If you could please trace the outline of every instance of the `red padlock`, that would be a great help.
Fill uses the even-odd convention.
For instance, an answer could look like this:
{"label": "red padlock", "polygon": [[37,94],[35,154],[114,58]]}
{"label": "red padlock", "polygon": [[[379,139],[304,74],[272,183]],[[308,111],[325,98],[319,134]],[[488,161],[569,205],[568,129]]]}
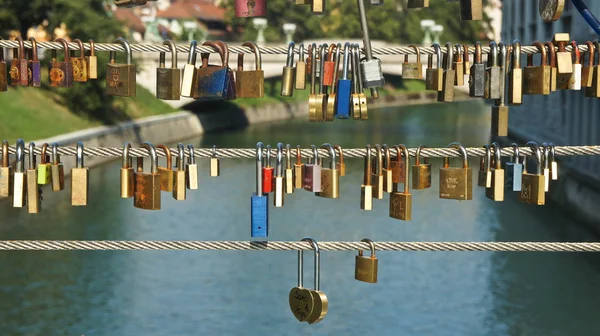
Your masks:
{"label": "red padlock", "polygon": [[322,77],[322,85],[328,86],[332,86],[333,84],[334,72],[338,70],[336,69],[335,68],[335,62],[333,56],[336,48],[336,44],[331,44],[329,47],[328,51],[328,55],[327,59],[324,64],[324,73]]}
{"label": "red padlock", "polygon": [[266,159],[266,163],[263,167],[262,171],[263,193],[265,194],[273,192],[274,169],[271,165],[271,145],[266,145],[267,152]]}
{"label": "red padlock", "polygon": [[267,7],[266,0],[235,0],[234,6],[235,8],[235,13],[236,17],[265,17],[267,12]]}

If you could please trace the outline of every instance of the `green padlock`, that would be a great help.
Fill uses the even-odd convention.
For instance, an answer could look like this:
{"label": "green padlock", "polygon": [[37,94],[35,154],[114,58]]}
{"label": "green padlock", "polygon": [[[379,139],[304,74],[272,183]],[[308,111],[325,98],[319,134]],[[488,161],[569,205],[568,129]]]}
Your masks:
{"label": "green padlock", "polygon": [[[49,158],[46,153],[48,147],[49,147],[48,143],[44,143],[41,150],[41,162],[38,166],[37,170],[38,170],[37,177],[38,175],[38,184],[41,185],[49,184],[51,181],[51,163]],[[30,167],[30,169],[35,169],[34,167]]]}

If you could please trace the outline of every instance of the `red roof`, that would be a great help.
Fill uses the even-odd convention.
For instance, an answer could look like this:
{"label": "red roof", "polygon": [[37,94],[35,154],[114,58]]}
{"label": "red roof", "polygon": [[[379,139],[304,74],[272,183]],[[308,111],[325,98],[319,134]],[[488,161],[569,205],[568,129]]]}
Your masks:
{"label": "red roof", "polygon": [[224,21],[226,10],[211,3],[203,0],[179,0],[163,11],[157,13],[158,17],[170,19],[199,19],[205,21]]}
{"label": "red roof", "polygon": [[115,18],[120,21],[124,23],[127,27],[134,30],[139,33],[144,34],[146,30],[144,23],[141,20],[131,9],[121,8],[117,8],[113,13]]}

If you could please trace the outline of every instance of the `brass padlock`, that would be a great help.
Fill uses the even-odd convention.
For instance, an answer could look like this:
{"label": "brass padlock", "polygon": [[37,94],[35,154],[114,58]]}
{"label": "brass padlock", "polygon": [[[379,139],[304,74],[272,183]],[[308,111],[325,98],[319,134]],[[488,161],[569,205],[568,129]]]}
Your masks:
{"label": "brass padlock", "polygon": [[98,72],[97,57],[95,54],[95,44],[94,42],[91,38],[89,41],[90,49],[90,53],[87,57],[86,55],[87,69],[87,74],[89,79],[97,79],[98,77]]}
{"label": "brass padlock", "polygon": [[0,198],[6,198],[12,196],[13,182],[14,178],[12,168],[9,163],[9,148],[7,140],[2,140],[2,159],[0,167]]}
{"label": "brass padlock", "polygon": [[557,72],[557,89],[568,90],[570,81],[573,73],[573,63],[572,56],[571,52],[566,52],[566,47],[570,42],[570,37],[568,33],[558,33],[554,34],[553,43],[557,45],[558,51],[556,54]]}
{"label": "brass padlock", "polygon": [[11,86],[28,86],[29,82],[28,73],[28,62],[25,54],[25,50],[23,40],[19,35],[15,39],[19,42],[19,47],[13,50],[13,58],[11,62],[10,74],[11,82]]}
{"label": "brass padlock", "polygon": [[25,149],[24,151],[25,144],[22,139],[18,139],[16,145],[16,167],[15,172],[13,176],[13,207],[20,208],[24,207],[26,203],[26,185],[25,166],[25,162],[24,158],[25,154]]}
{"label": "brass padlock", "polygon": [[134,186],[135,178],[134,180],[133,158],[129,154],[129,150],[131,149],[131,145],[129,142],[125,142],[123,146],[122,165],[120,172],[120,198],[130,198],[134,196],[134,191],[135,185]]}
{"label": "brass padlock", "polygon": [[302,42],[299,46],[299,59],[297,63],[296,62],[294,81],[294,89],[299,90],[304,90],[306,87],[306,83],[307,63],[305,62],[304,49],[304,45]]}
{"label": "brass padlock", "polygon": [[[587,87],[585,93],[585,97],[591,97],[600,98],[600,41],[594,41],[595,53],[595,64],[590,71],[590,76],[592,76],[591,86]],[[590,57],[592,56],[590,53]]]}
{"label": "brass padlock", "polygon": [[344,161],[344,156],[342,147],[339,145],[334,145],[334,150],[335,148],[338,152],[339,161],[336,163],[336,167],[339,171],[340,172],[340,176],[342,177],[346,175],[346,165]]}
{"label": "brass padlock", "polygon": [[594,51],[594,45],[591,41],[587,41],[586,43],[588,50],[587,54],[588,56],[588,60],[586,64],[585,60],[585,53],[582,57],[581,63],[585,64],[582,68],[582,74],[581,78],[582,83],[582,87],[587,88],[592,86],[593,73],[595,52]]}
{"label": "brass padlock", "polygon": [[501,149],[498,143],[493,142],[491,146],[494,152],[493,161],[491,172],[491,186],[486,189],[486,197],[492,200],[497,201],[504,201],[504,185],[505,173],[502,168],[501,161]]}
{"label": "brass padlock", "polygon": [[[282,74],[282,78],[280,95],[288,97],[293,96],[296,69],[294,67],[294,50],[295,46],[294,42],[290,42],[288,46],[287,56],[286,60],[286,64],[283,68]],[[239,82],[239,77],[236,83],[237,85]],[[238,86],[237,90],[239,93],[240,89]]]}
{"label": "brass padlock", "polygon": [[383,172],[384,178],[383,185],[384,183],[384,192],[389,193],[394,191],[393,183],[393,179],[392,164],[389,146],[387,144],[383,144],[384,158]]}
{"label": "brass padlock", "polygon": [[176,200],[186,200],[186,171],[184,163],[184,155],[185,157],[184,149],[184,145],[180,142],[177,147],[178,149],[178,155],[176,163],[176,169],[173,174],[173,198]]}
{"label": "brass padlock", "polygon": [[491,149],[489,145],[485,144],[483,147],[485,150],[485,156],[480,158],[480,168],[478,174],[478,182],[477,184],[479,187],[490,188],[492,180],[491,179],[492,175],[491,170]]}
{"label": "brass padlock", "polygon": [[409,63],[409,56],[407,53],[405,56],[404,61],[402,65],[402,79],[422,79],[422,67],[420,51],[419,47],[415,45],[408,45],[415,50],[416,58],[416,63]]}
{"label": "brass padlock", "polygon": [[285,189],[285,193],[288,194],[292,194],[294,191],[294,171],[292,168],[291,149],[291,145],[287,143],[286,148],[286,160],[285,179],[284,183]]}
{"label": "brass padlock", "polygon": [[542,169],[542,161],[540,147],[534,142],[530,141],[525,145],[530,147],[534,152],[537,165],[536,170],[533,174],[529,172],[526,166],[527,160],[523,160],[523,171],[521,183],[521,191],[519,197],[520,201],[527,204],[540,205],[545,205],[545,184],[544,177],[541,173]]}
{"label": "brass padlock", "polygon": [[298,145],[296,149],[296,161],[294,164],[294,188],[297,189],[302,189],[303,187],[304,173],[304,167],[305,167],[304,163],[302,163],[301,151],[301,147]]}
{"label": "brass padlock", "polygon": [[453,61],[453,48],[451,43],[447,41],[446,46],[446,63],[443,72],[442,90],[438,92],[438,102],[452,102],[454,98],[454,86],[456,74],[455,70],[452,69]]}
{"label": "brass padlock", "polygon": [[366,146],[366,154],[364,164],[364,168],[363,183],[361,186],[361,210],[367,210],[369,211],[373,209],[373,187],[371,184],[372,172],[371,147],[368,143]]}
{"label": "brass padlock", "polygon": [[550,77],[550,91],[553,92],[557,90],[558,73],[556,57],[556,53],[554,44],[551,42],[546,42],[546,44],[545,44],[548,49],[549,60],[549,64],[551,68]]}
{"label": "brass padlock", "polygon": [[64,61],[57,61],[57,53],[56,49],[52,49],[51,56],[52,54],[51,67],[49,73],[50,85],[54,87],[72,87],[73,83],[73,66],[70,60],[68,44],[66,40],[62,38],[57,38],[54,42],[60,42],[63,46],[65,56]]}
{"label": "brass padlock", "polygon": [[166,52],[160,52],[159,57],[159,68],[157,68],[157,72],[156,95],[158,99],[167,100],[180,100],[181,90],[180,84],[181,80],[181,71],[178,67],[177,62],[177,49],[175,44],[171,40],[167,40],[162,43],[163,45],[169,46],[171,53],[171,68],[166,67]]}
{"label": "brass padlock", "polygon": [[199,178],[198,167],[196,163],[195,152],[193,145],[189,144],[188,149],[189,153],[188,162],[186,166],[186,180],[187,188],[191,190],[195,190],[199,189]]}
{"label": "brass padlock", "polygon": [[79,141],[77,144],[76,163],[76,167],[71,169],[71,202],[72,206],[87,206],[88,202],[89,194],[89,169],[86,167],[84,167],[84,147],[83,142]]}
{"label": "brass padlock", "polygon": [[360,63],[353,49],[353,45],[349,46],[352,50],[349,56],[349,60],[351,64],[352,76],[352,85],[350,111],[354,120],[360,120],[361,118],[362,97],[360,72],[358,63]]}
{"label": "brass padlock", "polygon": [[150,155],[151,168],[149,173],[145,173],[143,170],[143,157],[137,157],[137,170],[134,174],[135,178],[134,197],[134,207],[147,210],[160,210],[161,206],[161,178],[158,172],[158,159],[155,148],[151,142],[144,142],[140,147],[147,149]]}
{"label": "brass padlock", "polygon": [[353,72],[356,67],[358,90],[358,99],[360,107],[360,120],[368,120],[368,108],[366,96],[364,93],[363,82],[364,84],[363,72],[363,68],[360,67],[361,62],[360,57],[360,48],[359,44],[353,44],[352,48],[353,52],[353,62],[357,63],[353,65]]}
{"label": "brass padlock", "polygon": [[243,70],[244,57],[244,53],[239,53],[238,57],[236,77],[236,92],[238,98],[264,98],[264,72],[262,69],[262,59],[260,51],[257,45],[252,42],[246,42],[241,46],[246,46],[253,50],[255,57],[255,70]]}
{"label": "brass padlock", "polygon": [[[88,67],[87,65],[87,61],[85,57],[85,49],[83,43],[80,39],[76,39],[72,42],[78,44],[79,50],[80,52],[79,57],[69,57],[72,64],[73,72],[73,80],[76,82],[87,82],[88,78],[88,74],[87,71]],[[70,51],[73,53],[75,51]]]}
{"label": "brass padlock", "polygon": [[511,53],[512,65],[508,76],[509,80],[508,97],[508,103],[512,105],[521,105],[523,96],[523,71],[521,67],[521,45],[518,40],[514,40]]}
{"label": "brass padlock", "polygon": [[[338,43],[335,50],[334,60],[335,59],[333,75],[332,79],[333,83],[331,86],[331,91],[328,96],[327,103],[326,101],[325,121],[334,121],[336,115],[337,101],[337,94],[339,69],[342,46],[341,43]],[[345,118],[346,114],[340,116],[340,118]]]}
{"label": "brass padlock", "polygon": [[220,175],[220,162],[217,156],[217,150],[216,152],[217,146],[213,144],[212,150],[212,154],[210,160],[210,176],[213,177],[219,177]]}
{"label": "brass padlock", "polygon": [[328,143],[324,143],[321,147],[329,150],[330,158],[330,164],[328,168],[322,167],[321,170],[321,192],[315,192],[316,196],[335,199],[339,197],[339,179],[340,175],[336,163],[336,156],[334,147]]}
{"label": "brass padlock", "polygon": [[196,75],[197,69],[195,65],[197,56],[196,50],[197,46],[197,40],[192,40],[190,44],[190,48],[187,62],[184,67],[183,72],[183,77],[181,85],[181,96],[190,98],[193,97],[193,87],[196,80]]}
{"label": "brass padlock", "polygon": [[449,158],[444,156],[443,166],[440,168],[439,179],[440,186],[439,193],[440,198],[445,199],[468,200],[472,200],[472,171],[468,164],[468,155],[465,148],[459,143],[455,142],[448,145],[447,148],[457,148],[462,155],[463,160],[463,164],[461,168],[451,167],[449,165]]}
{"label": "brass padlock", "polygon": [[161,189],[162,191],[171,192],[173,191],[173,184],[174,174],[172,169],[173,167],[172,162],[172,158],[170,150],[166,145],[162,144],[157,146],[157,148],[162,149],[165,154],[166,158],[166,167],[158,166],[158,171],[160,175]]}
{"label": "brass padlock", "polygon": [[541,55],[541,62],[539,66],[533,66],[533,54],[528,54],[527,59],[527,65],[523,70],[523,93],[529,95],[550,95],[550,86],[551,68],[547,63],[547,56],[545,46],[540,42],[536,41],[532,45],[538,48],[538,50]]}
{"label": "brass padlock", "polygon": [[501,83],[501,76],[504,76],[504,74],[500,74],[501,70],[499,66],[498,57],[498,46],[496,42],[492,41],[489,43],[490,52],[488,55],[488,62],[486,70],[484,98],[489,99],[499,99],[501,95],[501,91],[500,87]]}
{"label": "brass padlock", "polygon": [[317,48],[315,42],[309,47],[310,73],[310,91],[308,105],[309,110],[308,113],[309,121],[313,122],[317,121],[317,109],[318,101],[317,103],[316,84],[316,52]]}
{"label": "brass padlock", "polygon": [[37,42],[34,37],[30,37],[29,40],[31,44],[30,54],[30,58],[28,61],[28,72],[29,86],[34,87],[41,87],[41,63],[38,58]]}
{"label": "brass padlock", "polygon": [[455,72],[455,76],[454,85],[457,86],[464,86],[464,64],[462,52],[462,47],[460,44],[456,44],[455,47],[456,51],[455,52],[455,58],[452,67]]}
{"label": "brass padlock", "polygon": [[422,145],[417,148],[415,156],[415,165],[412,166],[412,189],[418,190],[430,188],[431,186],[431,165],[429,162],[429,157],[425,157],[423,163],[420,162],[420,156],[422,149],[426,147]]}
{"label": "brass padlock", "polygon": [[[315,104],[316,108],[315,113],[315,121],[320,122],[325,121],[325,112],[327,108],[327,101],[328,97],[326,87],[323,82],[323,75],[319,76],[319,90],[317,94],[316,93]],[[324,73],[324,66],[327,49],[327,44],[324,44],[319,47],[319,54],[322,61],[320,62],[319,67],[319,72],[322,74]]]}
{"label": "brass padlock", "polygon": [[461,20],[483,20],[483,0],[460,0],[461,16]]}
{"label": "brass padlock", "polygon": [[52,147],[52,160],[51,171],[52,179],[51,177],[52,183],[52,189],[54,192],[64,190],[64,165],[60,162],[60,158],[58,154],[58,144],[53,142]]}
{"label": "brass padlock", "polygon": [[34,142],[30,142],[29,147],[29,166],[25,173],[26,175],[26,194],[28,213],[32,214],[41,212],[41,187],[37,183],[37,175],[35,153],[35,146]]}
{"label": "brass padlock", "polygon": [[377,143],[375,146],[376,151],[377,159],[373,164],[372,175],[371,179],[373,184],[373,198],[383,199],[384,195],[384,187],[383,164],[383,158],[381,146]]}
{"label": "brass padlock", "polygon": [[371,255],[368,257],[363,256],[363,250],[359,250],[358,254],[355,258],[355,278],[356,280],[368,283],[377,283],[378,269],[378,260],[376,257],[375,246],[372,240],[368,239],[362,239],[361,242],[367,242],[370,246]]}
{"label": "brass padlock", "polygon": [[409,152],[405,145],[398,145],[404,156],[404,165],[405,169],[404,176],[404,192],[398,192],[398,183],[394,187],[394,191],[390,194],[389,207],[389,217],[400,220],[411,220],[412,216],[412,196],[409,191]]}
{"label": "brass padlock", "polygon": [[433,69],[433,56],[431,53],[428,57],[428,65],[426,71],[426,89],[434,91],[441,91],[443,87],[443,79],[442,58],[442,54],[440,45],[434,42],[431,47],[434,48],[436,55],[437,63],[437,67]]}
{"label": "brass padlock", "polygon": [[118,38],[112,43],[119,43],[124,47],[126,54],[126,64],[116,64],[116,51],[110,51],[110,60],[107,65],[106,80],[106,91],[107,95],[130,97],[136,96],[136,68],[132,61],[132,53],[130,45],[128,41],[122,38]]}

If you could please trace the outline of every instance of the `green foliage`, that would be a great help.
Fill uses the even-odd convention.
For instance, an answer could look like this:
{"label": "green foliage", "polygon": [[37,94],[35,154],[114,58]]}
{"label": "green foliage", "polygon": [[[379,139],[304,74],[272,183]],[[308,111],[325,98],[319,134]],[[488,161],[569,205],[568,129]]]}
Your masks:
{"label": "green foliage", "polygon": [[[424,19],[432,19],[445,28],[440,41],[466,42],[471,43],[476,40],[487,40],[487,33],[491,32],[488,17],[484,14],[484,19],[480,22],[466,22],[460,20],[459,3],[442,0],[432,0],[429,8],[418,10],[406,8],[406,0],[386,0],[384,6],[370,6],[367,0],[363,0],[366,7],[370,35],[372,39],[381,40],[397,43],[420,43],[425,35],[420,26],[420,21]],[[329,37],[337,37],[357,39],[362,37],[356,1],[347,0],[341,1],[325,0],[328,6],[324,17],[311,14],[309,5],[296,5],[294,1],[284,0],[268,0],[267,18],[269,25],[265,32],[265,37],[268,42],[282,42],[285,38],[282,28],[283,23],[294,23],[298,26],[293,40],[299,41]],[[232,25],[233,30],[241,33],[241,40],[253,40],[256,35],[256,30],[253,26],[250,18],[235,18],[232,0],[224,4],[228,9],[226,21]]]}

